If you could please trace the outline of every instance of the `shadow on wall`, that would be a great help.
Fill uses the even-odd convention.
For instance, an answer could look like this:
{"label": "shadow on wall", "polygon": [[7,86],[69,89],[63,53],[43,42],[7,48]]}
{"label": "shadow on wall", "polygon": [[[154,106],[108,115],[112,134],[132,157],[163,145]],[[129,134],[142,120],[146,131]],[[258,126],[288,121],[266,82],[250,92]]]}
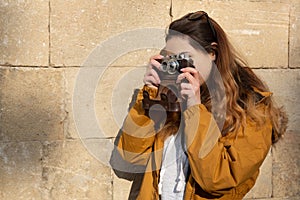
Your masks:
{"label": "shadow on wall", "polygon": [[0,161],[0,199],[39,198],[43,187],[43,147],[44,143],[62,139],[64,134],[63,129],[63,121],[66,115],[63,109],[64,98],[64,88],[63,78],[60,70],[12,67],[1,67],[0,70]]}

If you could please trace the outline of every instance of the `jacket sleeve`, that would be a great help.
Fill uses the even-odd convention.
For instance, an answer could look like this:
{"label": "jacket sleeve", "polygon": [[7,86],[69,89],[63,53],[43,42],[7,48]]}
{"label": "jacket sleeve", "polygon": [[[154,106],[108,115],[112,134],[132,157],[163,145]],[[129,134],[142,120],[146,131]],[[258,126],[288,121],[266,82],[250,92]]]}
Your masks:
{"label": "jacket sleeve", "polygon": [[266,122],[263,126],[258,128],[254,122],[247,119],[246,127],[240,129],[236,136],[229,136],[222,137],[219,129],[211,113],[207,110],[205,106],[201,104],[202,105],[195,105],[184,112],[185,128],[187,151],[190,164],[192,177],[205,191],[214,195],[221,195],[226,193],[230,189],[235,187],[244,182],[258,173],[259,169],[267,154],[271,145],[271,141],[272,127],[270,121],[266,120]]}
{"label": "jacket sleeve", "polygon": [[151,88],[144,86],[144,88],[140,90],[137,96],[137,99],[134,105],[130,110],[127,116],[124,121],[122,129],[121,128],[120,133],[118,144],[118,149],[119,153],[123,159],[130,163],[138,165],[146,165],[152,151],[152,147],[155,139],[155,131],[154,122],[149,117],[145,115],[145,112],[142,106],[142,94],[143,90],[148,90],[151,96],[156,95],[156,88]]}

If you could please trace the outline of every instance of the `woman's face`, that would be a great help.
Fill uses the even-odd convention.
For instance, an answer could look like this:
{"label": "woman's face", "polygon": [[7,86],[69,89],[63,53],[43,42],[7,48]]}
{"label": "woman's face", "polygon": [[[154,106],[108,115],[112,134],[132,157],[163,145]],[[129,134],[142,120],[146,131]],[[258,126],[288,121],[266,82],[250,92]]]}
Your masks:
{"label": "woman's face", "polygon": [[167,40],[166,45],[162,51],[163,56],[177,55],[181,53],[184,53],[190,57],[194,62],[193,64],[199,72],[205,82],[207,80],[212,68],[212,61],[216,58],[212,54],[208,54],[205,50],[201,51],[200,49],[197,49],[192,46],[191,45],[188,39],[184,37],[174,36]]}

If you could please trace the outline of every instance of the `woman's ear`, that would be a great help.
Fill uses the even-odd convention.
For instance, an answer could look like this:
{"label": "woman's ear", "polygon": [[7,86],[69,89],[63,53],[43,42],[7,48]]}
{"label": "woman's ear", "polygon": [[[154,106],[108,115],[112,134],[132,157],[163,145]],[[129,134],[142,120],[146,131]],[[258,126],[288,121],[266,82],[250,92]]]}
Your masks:
{"label": "woman's ear", "polygon": [[214,51],[213,50],[210,54],[209,52],[210,58],[213,62],[214,61],[216,60],[216,55]]}
{"label": "woman's ear", "polygon": [[219,45],[215,42],[212,42],[211,45],[211,52],[209,53],[212,61],[215,61],[216,59],[216,54],[218,46]]}

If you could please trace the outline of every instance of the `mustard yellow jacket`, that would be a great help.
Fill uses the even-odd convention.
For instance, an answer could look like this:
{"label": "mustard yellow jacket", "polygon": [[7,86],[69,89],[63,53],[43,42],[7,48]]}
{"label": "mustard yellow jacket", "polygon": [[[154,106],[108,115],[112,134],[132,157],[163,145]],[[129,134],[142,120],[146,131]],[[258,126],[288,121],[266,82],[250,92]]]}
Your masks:
{"label": "mustard yellow jacket", "polygon": [[[266,120],[264,126],[258,129],[255,123],[247,118],[247,125],[238,132],[237,136],[232,134],[222,137],[219,129],[211,114],[204,105],[200,104],[191,107],[183,112],[184,130],[188,158],[190,166],[190,172],[185,191],[184,200],[191,199],[197,200],[210,199],[231,200],[242,199],[245,195],[254,185],[259,173],[259,169],[267,154],[271,145],[272,126],[270,121]],[[137,198],[143,200],[154,200],[159,199],[158,190],[158,183],[164,141],[157,136],[154,126],[154,122],[150,118],[145,115],[142,106],[142,94],[140,90],[135,104],[130,110],[125,120],[118,142],[118,152],[123,159],[132,164],[145,166],[145,170],[143,178]],[[155,96],[156,90],[147,88],[151,96]],[[263,92],[259,94],[265,97],[270,96],[270,93]],[[264,104],[259,104],[259,109],[264,110]]]}

